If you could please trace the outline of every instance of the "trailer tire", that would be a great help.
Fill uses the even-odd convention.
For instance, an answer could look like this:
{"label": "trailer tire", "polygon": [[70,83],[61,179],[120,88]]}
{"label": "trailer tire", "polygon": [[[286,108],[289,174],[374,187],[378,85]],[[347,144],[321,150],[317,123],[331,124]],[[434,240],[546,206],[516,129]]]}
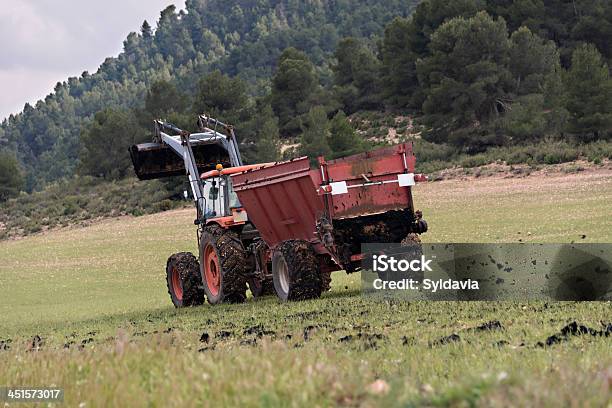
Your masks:
{"label": "trailer tire", "polygon": [[320,297],[323,285],[321,274],[318,267],[318,260],[310,243],[300,240],[288,240],[280,244],[274,252],[272,259],[272,271],[274,287],[279,298],[284,301],[292,301],[312,299]]}
{"label": "trailer tire", "polygon": [[402,247],[403,246],[407,246],[414,245],[422,246],[422,242],[419,235],[415,233],[409,233],[401,242]]}
{"label": "trailer tire", "polygon": [[[404,257],[408,258],[409,260],[418,259],[423,255],[423,251],[422,242],[419,235],[415,233],[410,233],[401,241],[400,246],[404,248]],[[398,282],[404,279],[413,279],[419,282],[422,282],[424,278],[424,271],[419,271],[403,272],[399,271],[395,272],[391,271],[381,272],[379,270],[378,275],[381,279],[389,281],[396,281]]]}
{"label": "trailer tire", "polygon": [[200,305],[204,303],[204,292],[201,286],[201,277],[199,264],[197,258],[192,254],[187,252],[175,253],[167,259],[166,276],[168,292],[175,307],[179,308]]}
{"label": "trailer tire", "polygon": [[210,304],[229,303],[240,303],[246,301],[246,289],[245,268],[247,261],[247,254],[237,234],[229,230],[224,230],[217,226],[209,226],[204,229],[200,241],[201,275],[207,299]]}

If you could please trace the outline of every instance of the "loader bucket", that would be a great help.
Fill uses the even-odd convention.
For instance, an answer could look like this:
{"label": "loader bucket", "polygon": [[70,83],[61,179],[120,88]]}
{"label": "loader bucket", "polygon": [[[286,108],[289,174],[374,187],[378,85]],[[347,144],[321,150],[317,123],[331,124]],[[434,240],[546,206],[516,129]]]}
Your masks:
{"label": "loader bucket", "polygon": [[[131,146],[129,150],[134,169],[137,176],[140,180],[150,180],[182,175],[186,174],[183,158],[174,152],[171,148],[164,144],[154,143],[145,143]],[[229,166],[229,157],[225,148],[217,144],[192,143],[192,148],[198,168],[200,173],[214,169],[217,164],[221,163],[224,167]]]}

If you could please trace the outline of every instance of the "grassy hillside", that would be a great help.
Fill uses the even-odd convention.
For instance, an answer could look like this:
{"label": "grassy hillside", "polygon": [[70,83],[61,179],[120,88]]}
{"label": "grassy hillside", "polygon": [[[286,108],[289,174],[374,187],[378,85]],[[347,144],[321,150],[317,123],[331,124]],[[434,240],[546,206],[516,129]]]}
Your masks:
{"label": "grassy hillside", "polygon": [[91,177],[76,177],[51,184],[42,191],[29,194],[22,194],[16,198],[0,204],[0,239],[12,238],[76,224],[86,224],[103,217],[114,217],[129,214],[135,216],[163,211],[188,205],[187,201],[177,198],[178,192],[174,191],[184,185],[176,182],[178,188],[168,189],[164,183],[156,180],[144,183],[132,178],[111,182],[104,182]]}
{"label": "grassy hillside", "polygon": [[[602,322],[610,322],[611,303],[423,303],[375,302],[359,295],[359,275],[335,274],[331,291],[318,300],[281,305],[274,297],[239,305],[206,306],[185,310],[172,309],[165,290],[163,267],[170,252],[196,249],[192,210],[179,210],[161,214],[105,220],[85,228],[70,228],[0,244],[0,383],[14,385],[54,385],[66,387],[66,401],[70,407],[85,402],[87,406],[128,405],[132,406],[289,405],[334,405],[426,404],[437,406],[464,404],[492,405],[605,406],[609,393],[612,360],[609,337],[578,336],[544,349],[535,345],[574,320],[599,330]],[[432,230],[423,237],[428,242],[567,242],[582,239],[586,242],[611,242],[612,173],[602,170],[570,174],[539,174],[520,179],[497,176],[485,179],[450,180],[418,186],[415,192],[416,205],[423,210]],[[481,331],[474,328],[495,319],[504,327]],[[460,340],[438,345],[433,342],[456,332]]]}

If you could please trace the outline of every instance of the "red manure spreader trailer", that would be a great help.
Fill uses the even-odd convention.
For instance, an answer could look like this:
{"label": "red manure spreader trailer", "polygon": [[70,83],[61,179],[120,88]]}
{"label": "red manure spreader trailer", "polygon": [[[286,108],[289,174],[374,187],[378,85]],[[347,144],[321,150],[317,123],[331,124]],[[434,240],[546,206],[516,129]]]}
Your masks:
{"label": "red manure spreader trailer", "polygon": [[[414,173],[416,160],[410,142],[329,161],[320,156],[314,169],[308,157],[303,157],[283,162],[246,165],[242,162],[232,127],[205,116],[199,116],[200,133],[190,134],[164,122],[157,121],[154,143],[132,146],[130,152],[137,175],[142,179],[159,178],[182,171],[187,172],[197,210],[196,219],[199,257],[184,252],[172,255],[168,260],[166,269],[168,291],[175,306],[180,307],[201,304],[205,297],[211,304],[245,301],[247,286],[255,297],[276,293],[284,301],[316,298],[330,288],[331,272],[343,270],[349,273],[360,270],[362,256],[361,245],[367,243],[419,242],[418,235],[428,231],[420,211],[415,211],[412,196],[412,187],[426,177]],[[216,131],[220,126],[225,133]]]}
{"label": "red manure spreader trailer", "polygon": [[[330,161],[319,158],[318,168],[311,169],[308,157],[304,157],[232,175],[232,184],[241,202],[268,248],[275,290],[281,299],[296,299],[320,296],[321,291],[329,288],[330,272],[340,270],[351,272],[359,270],[361,263],[361,244],[399,242],[406,239],[418,240],[418,235],[428,230],[420,212],[414,212],[411,188],[417,181],[423,181],[425,177],[414,174],[415,159],[410,143],[394,146]],[[291,284],[305,278],[310,284],[299,285]]]}

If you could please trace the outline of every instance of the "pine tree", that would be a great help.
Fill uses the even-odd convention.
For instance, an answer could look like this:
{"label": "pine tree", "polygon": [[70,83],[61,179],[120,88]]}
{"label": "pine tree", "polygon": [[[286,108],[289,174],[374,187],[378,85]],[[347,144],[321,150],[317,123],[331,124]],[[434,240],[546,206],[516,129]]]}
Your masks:
{"label": "pine tree", "polygon": [[217,70],[201,79],[198,85],[198,90],[194,98],[193,114],[200,114],[204,113],[217,118],[226,123],[231,124],[239,128],[241,121],[246,119],[248,104],[248,98],[246,92],[246,85],[239,77],[231,78]]}
{"label": "pine tree", "polygon": [[141,27],[141,33],[142,37],[146,40],[150,40],[151,39],[153,35],[151,26],[150,25],[147,20],[144,20]]}
{"label": "pine tree", "polygon": [[277,71],[272,80],[271,104],[274,111],[278,117],[281,130],[286,134],[291,135],[297,133],[300,127],[299,117],[308,111],[310,107],[311,98],[316,91],[318,80],[316,76],[313,64],[304,53],[294,48],[287,48],[279,58]]}
{"label": "pine tree", "polygon": [[333,153],[332,156],[333,158],[345,156],[360,152],[364,149],[365,145],[363,138],[353,128],[346,115],[343,111],[339,111],[332,119],[330,123],[330,133],[328,143]]}
{"label": "pine tree", "polygon": [[571,67],[566,76],[565,84],[567,91],[567,108],[570,114],[569,123],[569,131],[577,135],[583,140],[595,139],[608,135],[612,132],[612,79],[610,79],[608,65],[602,61],[602,56],[592,44],[586,44],[579,47],[573,52]]}
{"label": "pine tree", "polygon": [[413,93],[417,90],[418,84],[417,72],[415,64],[419,56],[413,49],[410,39],[414,34],[414,29],[411,21],[403,18],[397,18],[385,27],[384,38],[381,44],[381,48],[380,53],[382,57],[382,62],[381,73],[383,88],[383,94],[387,102],[393,106],[398,107],[404,107],[410,105],[413,97]]}
{"label": "pine tree", "polygon": [[316,163],[318,156],[330,156],[332,152],[328,141],[330,137],[330,124],[324,108],[320,106],[316,106],[311,108],[305,118],[305,122],[301,130],[303,130],[300,141],[300,154],[309,156],[311,163]]}
{"label": "pine tree", "polygon": [[569,119],[569,113],[566,108],[567,102],[567,91],[564,85],[563,76],[565,72],[561,67],[560,63],[557,63],[552,71],[546,77],[542,85],[543,101],[543,106],[545,111],[547,134],[554,136],[559,136],[563,134],[567,128],[567,123]]}
{"label": "pine tree", "polygon": [[255,150],[256,160],[257,163],[273,162],[280,159],[280,145],[278,121],[270,105],[266,105],[263,109],[258,112]]}
{"label": "pine tree", "polygon": [[170,5],[161,11],[154,37],[155,43],[162,56],[174,55],[178,50],[182,48],[182,45],[175,42],[175,38],[177,37],[177,29],[179,29],[179,20],[176,11],[176,6]]}
{"label": "pine tree", "polygon": [[354,38],[345,38],[338,45],[335,54],[337,62],[332,68],[334,75],[335,93],[342,104],[349,113],[364,109],[374,109],[380,106],[380,100],[381,94],[379,77],[380,63],[372,51],[359,40]]}
{"label": "pine tree", "polygon": [[181,94],[171,82],[161,80],[153,83],[147,93],[145,100],[145,113],[146,111],[148,121],[155,119],[166,119],[169,113],[178,113],[184,111],[188,105],[186,96]]}
{"label": "pine tree", "polygon": [[132,166],[127,152],[130,145],[141,142],[146,139],[144,131],[129,112],[109,108],[96,113],[91,124],[84,128],[81,133],[80,144],[81,148],[79,173],[109,179],[118,179],[124,177]]}
{"label": "pine tree", "polygon": [[534,142],[543,137],[547,132],[548,128],[547,117],[543,109],[544,103],[544,99],[542,94],[532,94],[522,96],[514,101],[510,110],[504,116],[500,122],[501,127],[510,138],[513,143],[522,142]]}
{"label": "pine tree", "polygon": [[443,24],[432,36],[430,46],[432,55],[418,62],[419,79],[427,96],[423,106],[425,116],[424,121],[429,128],[425,135],[429,140],[439,142],[449,142],[459,145],[476,146],[480,148],[500,142],[497,135],[489,132],[485,125],[489,119],[496,119],[503,115],[509,108],[511,101],[507,96],[512,87],[511,74],[508,68],[509,48],[510,44],[506,25],[503,19],[495,20],[484,11],[471,18],[454,18]]}
{"label": "pine tree", "polygon": [[509,58],[509,68],[512,74],[514,82],[514,93],[518,95],[523,95],[541,92],[541,86],[546,76],[552,72],[559,63],[559,54],[556,46],[553,41],[544,40],[525,27],[521,27],[511,35],[510,39]]}
{"label": "pine tree", "polygon": [[24,177],[20,166],[14,154],[8,151],[0,151],[0,203],[12,197],[17,196],[24,186]]}
{"label": "pine tree", "polygon": [[418,59],[430,56],[429,44],[432,34],[445,22],[456,17],[473,17],[478,11],[483,9],[484,2],[480,0],[427,0],[420,3],[410,18],[397,18],[385,27],[384,36],[380,49],[382,64],[381,70],[383,94],[389,104],[396,107],[402,107],[421,108],[425,96],[422,93],[422,89],[419,85],[416,63]]}

